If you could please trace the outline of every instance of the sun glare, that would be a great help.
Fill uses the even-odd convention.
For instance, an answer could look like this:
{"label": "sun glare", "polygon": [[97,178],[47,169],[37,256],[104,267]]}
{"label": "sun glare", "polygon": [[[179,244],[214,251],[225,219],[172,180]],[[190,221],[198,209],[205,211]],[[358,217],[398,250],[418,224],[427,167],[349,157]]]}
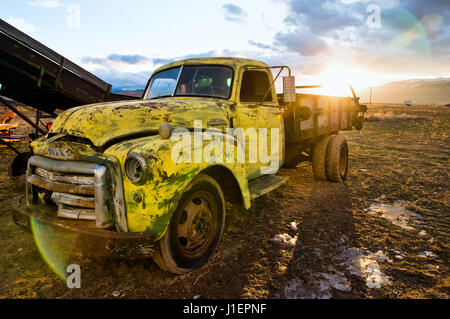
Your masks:
{"label": "sun glare", "polygon": [[323,86],[314,93],[335,96],[351,96],[352,94],[349,85],[352,85],[356,90],[373,86],[383,83],[386,80],[384,75],[371,72],[351,66],[345,65],[331,65],[326,67],[324,72],[316,77],[315,80],[319,84]]}

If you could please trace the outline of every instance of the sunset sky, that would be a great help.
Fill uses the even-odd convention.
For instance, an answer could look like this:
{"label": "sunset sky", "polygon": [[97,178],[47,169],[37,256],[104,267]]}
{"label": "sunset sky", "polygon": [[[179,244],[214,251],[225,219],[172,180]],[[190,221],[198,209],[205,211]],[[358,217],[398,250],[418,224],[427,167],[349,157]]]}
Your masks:
{"label": "sunset sky", "polygon": [[377,85],[391,81],[415,78],[450,77],[450,0],[343,0],[337,1],[263,0],[253,1],[213,0],[169,1],[127,0],[44,0],[1,0],[0,5],[0,17],[56,51],[91,71],[116,86],[142,86],[155,68],[176,59],[201,56],[238,56],[258,59],[272,65],[286,64],[292,67],[299,83],[310,84],[323,83],[331,85],[350,82],[357,88]]}

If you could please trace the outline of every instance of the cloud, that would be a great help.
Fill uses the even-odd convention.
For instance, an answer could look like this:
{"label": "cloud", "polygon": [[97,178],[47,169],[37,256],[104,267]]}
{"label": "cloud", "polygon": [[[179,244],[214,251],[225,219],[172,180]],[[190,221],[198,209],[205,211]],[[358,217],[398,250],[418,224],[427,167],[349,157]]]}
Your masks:
{"label": "cloud", "polygon": [[11,17],[6,19],[5,20],[5,21],[21,31],[25,33],[33,33],[37,31],[37,28],[33,25],[21,18],[15,18]]}
{"label": "cloud", "polygon": [[103,66],[108,67],[115,64],[136,65],[145,63],[150,61],[150,59],[146,57],[139,55],[128,55],[112,54],[105,58],[91,57],[84,57],[81,59],[83,63],[90,64],[95,64],[99,66]]}
{"label": "cloud", "polygon": [[426,15],[431,14],[439,13],[445,16],[446,14],[450,13],[450,5],[448,0],[428,0],[425,2],[422,0],[400,0],[400,6],[404,8],[420,19],[422,17]]}
{"label": "cloud", "polygon": [[238,6],[231,3],[227,3],[229,4],[225,4],[221,7],[225,10],[225,18],[227,21],[234,22],[240,22],[242,23],[244,18],[248,16],[248,15],[243,9]]}
{"label": "cloud", "polygon": [[[271,47],[280,47],[277,56],[296,56],[299,62],[308,59],[308,63],[297,62],[295,67],[302,73],[320,73],[328,66],[336,63],[355,66],[367,70],[372,70],[376,73],[386,72],[392,75],[418,74],[429,75],[435,74],[443,76],[450,74],[450,45],[450,4],[448,0],[430,0],[425,2],[420,0],[312,0],[308,1],[298,0],[283,0],[288,9],[285,19],[285,30],[275,33]],[[368,10],[369,5],[376,5],[380,10],[380,26],[372,29],[368,21],[373,11]],[[249,41],[251,45],[261,48],[265,47]]]}
{"label": "cloud", "polygon": [[213,50],[196,54],[190,54],[173,58],[153,58],[152,60],[155,65],[163,65],[171,63],[177,61],[182,60],[195,58],[210,57],[218,56],[217,52]]}
{"label": "cloud", "polygon": [[171,58],[153,58],[152,60],[155,65],[163,65],[171,63],[176,61],[175,59]]}
{"label": "cloud", "polygon": [[65,6],[58,1],[54,0],[37,0],[39,1],[34,1],[28,2],[29,5],[34,7],[53,8],[63,7]]}
{"label": "cloud", "polygon": [[104,58],[102,57],[92,57],[86,56],[81,58],[81,62],[85,68],[105,81],[113,85],[113,90],[118,88],[123,89],[129,89],[136,90],[144,88],[154,68],[154,66],[151,59],[140,55],[130,55],[112,54]]}
{"label": "cloud", "polygon": [[152,70],[132,73],[130,72],[123,72],[116,70],[98,69],[100,70],[93,71],[94,74],[108,83],[113,84],[113,91],[117,91],[121,89],[138,90],[144,89],[152,73]]}
{"label": "cloud", "polygon": [[229,52],[220,52],[211,50],[206,52],[197,53],[176,57],[161,58],[159,57],[147,57],[135,54],[131,55],[111,54],[105,58],[101,57],[92,57],[86,56],[81,58],[81,62],[85,68],[105,81],[113,85],[113,88],[140,89],[144,88],[153,71],[158,67],[175,61],[193,58],[221,56]]}
{"label": "cloud", "polygon": [[285,33],[277,33],[275,37],[275,44],[280,45],[286,47],[290,51],[297,53],[304,56],[310,56],[317,55],[321,53],[326,52],[329,48],[325,41],[319,37],[307,31],[303,31],[299,29],[294,30],[296,31]]}
{"label": "cloud", "polygon": [[248,43],[249,45],[265,50],[274,50],[274,49],[276,50],[277,49],[272,47],[272,46],[258,42],[252,41],[254,40],[249,40]]}
{"label": "cloud", "polygon": [[71,29],[75,29],[80,28],[81,24],[81,7],[77,4],[70,3],[66,4],[60,2],[56,0],[39,0],[35,1],[28,2],[29,5],[33,7],[50,8],[52,9],[57,8],[64,8],[67,14],[68,14],[66,22],[67,27]]}

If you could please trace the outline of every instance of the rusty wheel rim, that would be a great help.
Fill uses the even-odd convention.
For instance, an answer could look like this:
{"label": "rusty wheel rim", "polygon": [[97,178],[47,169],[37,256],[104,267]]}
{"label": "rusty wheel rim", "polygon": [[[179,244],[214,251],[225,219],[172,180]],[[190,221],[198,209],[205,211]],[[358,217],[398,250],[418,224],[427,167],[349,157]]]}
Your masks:
{"label": "rusty wheel rim", "polygon": [[210,194],[203,192],[197,192],[190,196],[188,200],[184,202],[184,204],[178,217],[176,222],[177,230],[176,232],[177,236],[176,241],[178,247],[182,254],[188,257],[193,258],[201,256],[210,246],[214,239],[215,231],[217,227],[217,221],[218,211],[214,199]]}

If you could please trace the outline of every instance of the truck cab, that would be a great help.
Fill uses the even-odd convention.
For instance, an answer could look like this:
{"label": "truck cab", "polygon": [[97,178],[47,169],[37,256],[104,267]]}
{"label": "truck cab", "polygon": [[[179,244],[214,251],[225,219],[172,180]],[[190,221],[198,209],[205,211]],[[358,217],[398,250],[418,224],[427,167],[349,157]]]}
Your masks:
{"label": "truck cab", "polygon": [[[226,214],[225,201],[236,201],[249,210],[252,200],[282,185],[286,179],[275,175],[281,166],[292,167],[302,160],[311,160],[316,179],[345,180],[348,166],[348,147],[338,130],[347,130],[360,125],[363,109],[357,98],[341,98],[296,94],[295,80],[287,67],[271,67],[259,61],[239,58],[202,58],[178,61],[157,69],[149,80],[142,98],[138,100],[92,104],[67,110],[56,119],[49,133],[32,143],[33,155],[28,162],[26,198],[18,205],[16,222],[27,227],[34,223],[43,223],[60,232],[70,232],[73,236],[70,245],[83,249],[88,246],[91,254],[127,257],[153,257],[162,268],[174,273],[182,273],[203,266],[213,254],[223,233]],[[276,94],[272,69],[289,72],[283,79],[284,93]]]}

